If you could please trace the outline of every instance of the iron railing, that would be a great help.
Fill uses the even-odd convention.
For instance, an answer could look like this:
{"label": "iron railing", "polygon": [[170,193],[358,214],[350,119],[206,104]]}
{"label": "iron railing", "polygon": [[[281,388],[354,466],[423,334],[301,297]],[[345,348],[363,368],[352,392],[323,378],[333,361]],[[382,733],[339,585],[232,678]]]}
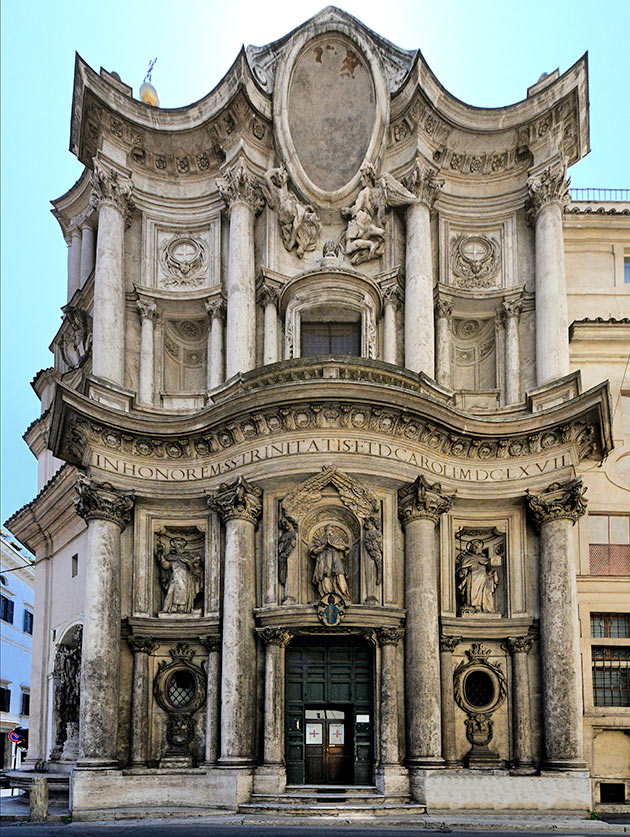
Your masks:
{"label": "iron railing", "polygon": [[595,202],[616,201],[630,201],[630,189],[626,188],[570,188],[570,194],[573,201]]}

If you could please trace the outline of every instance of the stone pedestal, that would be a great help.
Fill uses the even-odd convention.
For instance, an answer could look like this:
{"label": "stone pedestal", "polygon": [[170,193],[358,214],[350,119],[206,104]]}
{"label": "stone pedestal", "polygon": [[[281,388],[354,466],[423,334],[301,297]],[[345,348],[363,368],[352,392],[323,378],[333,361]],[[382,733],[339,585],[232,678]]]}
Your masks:
{"label": "stone pedestal", "polygon": [[79,766],[88,767],[112,766],[117,764],[117,737],[118,729],[121,604],[120,599],[120,533],[130,520],[133,503],[132,497],[117,490],[110,483],[98,483],[80,475],[77,484],[78,497],[75,503],[77,513],[86,520],[88,526],[85,574],[85,595],[81,677],[81,692],[79,738]]}
{"label": "stone pedestal", "polygon": [[520,403],[521,397],[520,345],[519,341],[518,324],[523,302],[519,300],[505,301],[503,305],[505,316],[505,405]]}
{"label": "stone pedestal", "polygon": [[254,217],[263,207],[263,197],[255,178],[240,166],[223,170],[225,181],[218,184],[220,192],[228,207],[230,215],[230,224],[227,275],[227,324],[226,347],[226,375],[227,379],[240,372],[245,372],[255,367],[256,305],[254,237]]}
{"label": "stone pedestal", "polygon": [[94,287],[92,373],[95,377],[103,378],[119,386],[124,386],[125,334],[125,291],[123,271],[123,258],[125,221],[131,209],[131,181],[95,160],[93,177],[94,200],[98,207],[98,230]]}
{"label": "stone pedestal", "polygon": [[255,591],[255,530],[262,511],[262,490],[240,477],[231,484],[223,483],[208,501],[221,516],[225,526],[225,537],[221,701],[221,743],[219,765],[227,767],[248,767],[254,764],[254,749],[256,706],[256,649],[254,623]]}
{"label": "stone pedestal", "polygon": [[540,532],[540,603],[542,680],[545,745],[545,761],[543,767],[550,770],[584,770],[581,686],[575,550],[573,526],[587,508],[583,497],[585,490],[580,479],[561,483],[554,483],[538,495],[528,492],[527,499],[534,521]]}
{"label": "stone pedestal", "polygon": [[448,302],[444,300],[439,300],[435,307],[436,321],[436,381],[443,386],[447,387],[451,387],[451,335],[452,305]]}
{"label": "stone pedestal", "polygon": [[440,516],[450,508],[454,497],[442,493],[440,484],[430,484],[420,475],[413,484],[401,488],[398,493],[399,515],[405,530],[405,606],[407,610],[405,649],[405,668],[407,731],[407,764],[412,769],[443,767],[441,732],[441,715],[438,604],[438,541],[435,528]]}
{"label": "stone pedestal", "polygon": [[137,306],[141,321],[141,336],[138,397],[139,403],[152,406],[154,398],[154,324],[157,314],[156,304],[139,298]]}
{"label": "stone pedestal", "polygon": [[534,773],[531,727],[531,715],[528,664],[528,654],[534,642],[532,634],[522,637],[509,637],[505,643],[506,650],[511,654],[512,664],[512,679],[513,747],[513,773],[525,775]]}
{"label": "stone pedestal", "polygon": [[207,356],[207,386],[210,391],[224,382],[224,359],[223,336],[223,326],[226,310],[225,301],[221,298],[206,301],[206,311],[209,317]]}
{"label": "stone pedestal", "polygon": [[134,656],[133,667],[133,677],[131,711],[131,725],[130,766],[145,766],[147,762],[147,749],[149,737],[148,723],[150,686],[149,679],[149,657],[157,649],[159,644],[150,638],[135,636],[130,636],[127,641]]}
{"label": "stone pedestal", "polygon": [[463,639],[459,636],[441,636],[440,641],[440,665],[441,699],[442,745],[442,754],[447,768],[456,768],[461,767],[461,762],[457,759],[453,683],[453,664],[452,655],[457,646]]}
{"label": "stone pedestal", "polygon": [[409,790],[409,782],[408,771],[401,765],[398,722],[399,715],[398,694],[398,684],[397,647],[404,635],[403,629],[384,627],[376,630],[376,637],[381,649],[380,704],[380,756],[375,777],[378,790],[385,794],[407,794]]}
{"label": "stone pedestal", "polygon": [[568,307],[567,302],[563,234],[563,210],[569,199],[566,166],[561,159],[538,174],[532,176],[528,182],[532,215],[535,223],[536,272],[536,355],[537,385],[568,375],[569,369]]}

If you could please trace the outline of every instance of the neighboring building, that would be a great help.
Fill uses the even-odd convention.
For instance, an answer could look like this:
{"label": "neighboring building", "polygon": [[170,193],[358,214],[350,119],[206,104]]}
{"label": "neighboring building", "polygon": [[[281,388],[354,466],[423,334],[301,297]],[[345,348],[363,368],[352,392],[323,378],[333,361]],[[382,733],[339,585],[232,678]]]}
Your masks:
{"label": "neighboring building", "polygon": [[464,105],[441,87],[419,52],[400,50],[339,9],[329,7],[277,43],[244,49],[215,90],[190,107],[163,111],[137,100],[117,75],[76,63],[70,147],[86,170],[53,207],[69,246],[66,318],[51,345],[55,361],[33,381],[43,412],[24,435],[39,462],[39,495],[7,523],[38,558],[29,763],[71,773],[73,817],[114,808],[134,812],[159,805],[267,810],[304,799],[304,785],[367,785],[361,800],[442,809],[587,809],[630,799],[629,474],[630,206],[627,193],[569,196],[566,169],[590,151],[586,55],[565,73],[545,75],[515,105],[489,110]]}
{"label": "neighboring building", "polygon": [[[33,592],[34,576],[33,557],[3,529],[0,533],[0,769],[20,767],[25,749],[19,745],[27,740],[22,730],[28,730],[30,713],[30,692],[31,650],[34,621]],[[8,734],[15,729],[21,730],[22,742],[11,742]]]}

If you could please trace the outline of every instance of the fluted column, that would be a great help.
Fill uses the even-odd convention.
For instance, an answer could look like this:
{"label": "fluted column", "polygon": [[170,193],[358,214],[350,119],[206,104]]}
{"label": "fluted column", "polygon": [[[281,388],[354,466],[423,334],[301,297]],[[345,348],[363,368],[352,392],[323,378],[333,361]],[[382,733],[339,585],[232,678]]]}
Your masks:
{"label": "fluted column", "polygon": [[531,717],[528,664],[527,658],[535,639],[533,635],[529,634],[525,636],[508,637],[504,644],[511,656],[512,663],[513,749],[513,772],[526,774],[534,772],[531,727]]}
{"label": "fluted column", "polygon": [[384,296],[383,327],[383,361],[393,364],[398,364],[398,332],[396,322],[396,315],[401,303],[402,297],[402,293],[398,284],[390,287],[385,291]]}
{"label": "fluted column", "polygon": [[259,629],[259,634],[266,644],[265,663],[264,741],[264,765],[269,766],[278,766],[284,764],[284,704],[285,700],[284,689],[284,650],[294,635],[289,631],[282,628],[268,628]]}
{"label": "fluted column", "polygon": [[240,165],[235,168],[223,168],[224,181],[218,183],[220,194],[228,206],[230,222],[227,276],[227,324],[226,347],[226,375],[227,379],[240,372],[245,372],[255,367],[256,303],[254,241],[254,217],[263,207],[263,198],[257,180]]}
{"label": "fluted column", "polygon": [[225,526],[225,542],[221,698],[221,753],[219,764],[223,766],[250,766],[254,760],[254,731],[256,708],[256,651],[254,621],[255,593],[255,530],[262,511],[262,489],[240,477],[230,484],[223,483],[209,499],[210,506],[221,515]]}
{"label": "fluted column", "polygon": [[405,606],[407,610],[405,650],[405,671],[407,726],[407,764],[413,768],[442,767],[444,763],[441,754],[441,715],[438,604],[439,577],[438,568],[438,543],[436,527],[441,515],[451,507],[455,495],[443,494],[440,483],[430,484],[420,475],[412,484],[399,489],[398,496],[399,515],[405,530]]}
{"label": "fluted column", "polygon": [[131,181],[95,160],[93,176],[93,202],[98,208],[98,229],[94,289],[92,369],[93,375],[107,380],[119,386],[124,386],[125,326],[125,290],[123,270],[124,228],[131,209]]}
{"label": "fluted column", "polygon": [[446,387],[451,387],[451,338],[452,304],[445,300],[438,300],[435,307],[436,325],[436,379],[439,384]]}
{"label": "fluted column", "polygon": [[78,223],[74,222],[70,232],[70,241],[68,259],[68,274],[67,297],[68,301],[70,301],[75,292],[78,290],[81,284],[80,275],[81,253],[81,232]]}
{"label": "fluted column", "polygon": [[86,551],[84,620],[82,653],[79,740],[79,762],[84,766],[111,766],[117,764],[117,743],[119,696],[119,672],[121,611],[120,588],[120,535],[130,519],[133,503],[132,496],[121,492],[108,483],[99,483],[80,475],[76,485],[78,496],[75,502],[76,513],[86,520],[88,529]]}
{"label": "fluted column", "polygon": [[157,314],[157,308],[156,304],[144,299],[138,299],[137,306],[141,321],[141,335],[138,396],[140,404],[149,405],[153,404],[154,396],[154,324]]}
{"label": "fluted column", "polygon": [[221,297],[206,301],[205,307],[209,318],[207,357],[207,387],[210,391],[224,382],[224,367],[223,326],[226,310],[225,302]]}
{"label": "fluted column", "polygon": [[586,490],[579,479],[562,483],[553,483],[540,494],[527,494],[528,505],[540,534],[540,605],[543,712],[545,727],[545,766],[549,769],[584,769],[581,689],[575,546],[573,526],[587,509],[583,496]]}
{"label": "fluted column", "polygon": [[150,686],[149,681],[149,657],[159,647],[159,643],[150,638],[132,635],[128,637],[127,642],[134,656],[131,710],[131,727],[130,766],[145,766],[147,761],[149,731],[148,727]]}
{"label": "fluted column", "polygon": [[264,312],[263,335],[263,364],[265,365],[274,363],[278,361],[278,291],[267,283],[263,283],[260,288],[259,299],[263,307]]}
{"label": "fluted column", "polygon": [[432,207],[443,185],[433,169],[416,164],[413,172],[405,181],[406,187],[416,195],[418,201],[407,208],[406,241],[405,327],[405,366],[416,372],[423,372],[431,378],[435,377],[433,302],[433,276],[430,217]]}
{"label": "fluted column", "polygon": [[80,225],[81,233],[81,247],[80,270],[80,287],[83,287],[85,283],[94,269],[95,263],[95,251],[94,230],[92,224],[87,220],[83,220]]}
{"label": "fluted column", "polygon": [[217,633],[201,638],[202,644],[208,653],[207,674],[206,734],[205,755],[205,764],[210,765],[216,764],[219,754],[220,706],[221,679],[220,675],[221,663],[221,636]]}
{"label": "fluted column", "polygon": [[443,756],[446,768],[458,767],[462,765],[457,758],[454,705],[453,672],[453,661],[452,656],[457,646],[462,640],[462,636],[450,636],[442,635],[440,639],[440,663],[441,697],[442,747]]}
{"label": "fluted column", "polygon": [[531,211],[535,226],[536,320],[536,354],[537,384],[541,385],[569,373],[569,363],[568,307],[567,303],[563,232],[563,210],[569,199],[568,188],[570,182],[566,177],[566,164],[559,160],[538,174],[531,177],[528,182]]}
{"label": "fluted column", "polygon": [[506,405],[520,403],[521,397],[520,341],[518,327],[519,319],[522,309],[522,302],[519,298],[514,300],[504,301],[503,306],[505,317],[505,401]]}

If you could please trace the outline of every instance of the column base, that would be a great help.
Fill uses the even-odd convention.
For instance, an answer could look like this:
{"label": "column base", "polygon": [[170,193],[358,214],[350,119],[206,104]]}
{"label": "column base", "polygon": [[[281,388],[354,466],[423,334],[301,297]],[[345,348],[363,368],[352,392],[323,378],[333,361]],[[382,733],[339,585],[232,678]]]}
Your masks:
{"label": "column base", "polygon": [[95,769],[100,770],[105,769],[112,770],[116,770],[119,768],[119,764],[117,760],[105,760],[84,758],[77,760],[75,770],[90,770]]}
{"label": "column base", "polygon": [[562,759],[550,759],[544,761],[541,766],[541,771],[565,772],[567,771],[588,772],[588,768],[586,762],[582,760]]}
{"label": "column base", "polygon": [[443,757],[436,757],[426,756],[428,757],[410,758],[405,760],[405,764],[410,770],[441,769],[445,768],[445,763]]}
{"label": "column base", "polygon": [[517,764],[510,768],[509,773],[514,776],[518,776],[535,775],[537,771],[536,767],[531,763],[525,763],[521,764]]}
{"label": "column base", "polygon": [[251,769],[255,767],[256,763],[254,759],[249,757],[229,756],[225,757],[220,757],[216,765],[218,768],[233,769]]}
{"label": "column base", "polygon": [[253,789],[253,794],[270,795],[276,795],[283,794],[286,790],[286,766],[282,763],[266,763],[256,768],[254,772]]}
{"label": "column base", "polygon": [[409,795],[410,791],[409,771],[400,764],[392,763],[387,763],[377,766],[375,773],[375,783],[379,792],[385,795]]}

